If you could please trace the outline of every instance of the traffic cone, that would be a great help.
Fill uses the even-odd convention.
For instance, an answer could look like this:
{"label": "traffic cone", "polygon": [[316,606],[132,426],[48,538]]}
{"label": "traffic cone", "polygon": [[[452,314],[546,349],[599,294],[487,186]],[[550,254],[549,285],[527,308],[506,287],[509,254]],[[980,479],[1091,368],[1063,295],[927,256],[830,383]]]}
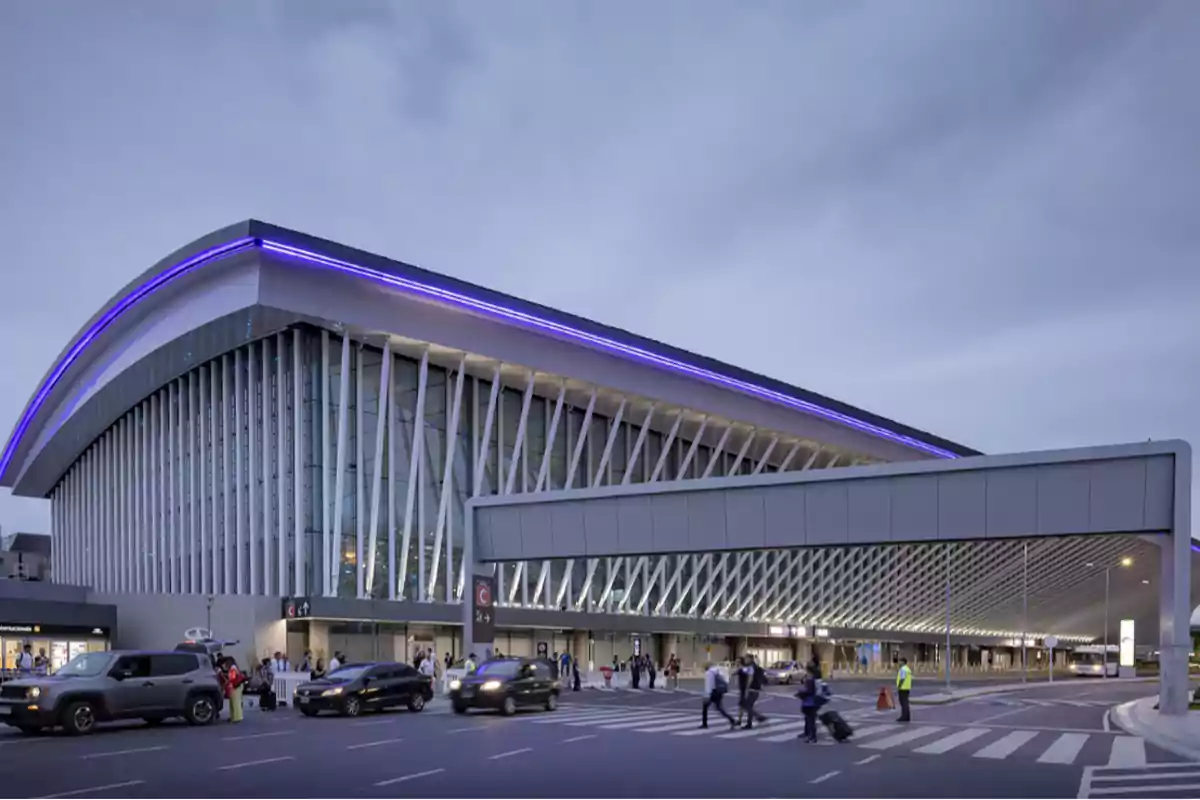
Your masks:
{"label": "traffic cone", "polygon": [[877,704],[877,710],[880,711],[891,710],[895,708],[890,692],[886,686],[882,686],[880,689]]}

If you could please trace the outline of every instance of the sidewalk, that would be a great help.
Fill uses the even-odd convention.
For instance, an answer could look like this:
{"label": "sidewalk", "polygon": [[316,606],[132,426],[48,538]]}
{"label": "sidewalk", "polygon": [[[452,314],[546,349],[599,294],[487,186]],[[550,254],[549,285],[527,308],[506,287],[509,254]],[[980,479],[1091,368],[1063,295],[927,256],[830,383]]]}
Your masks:
{"label": "sidewalk", "polygon": [[1154,709],[1159,698],[1155,695],[1115,706],[1110,713],[1111,720],[1119,727],[1128,733],[1137,736],[1158,747],[1193,761],[1200,761],[1200,712],[1193,711],[1182,717],[1164,716]]}
{"label": "sidewalk", "polygon": [[[911,698],[911,704],[938,705],[981,696],[1057,686],[1061,688],[1067,681],[1047,682],[1042,682],[1011,683],[978,687],[972,687],[916,697]],[[1139,678],[1110,678],[1105,683],[1122,685],[1134,683],[1158,681],[1156,677],[1143,677]]]}

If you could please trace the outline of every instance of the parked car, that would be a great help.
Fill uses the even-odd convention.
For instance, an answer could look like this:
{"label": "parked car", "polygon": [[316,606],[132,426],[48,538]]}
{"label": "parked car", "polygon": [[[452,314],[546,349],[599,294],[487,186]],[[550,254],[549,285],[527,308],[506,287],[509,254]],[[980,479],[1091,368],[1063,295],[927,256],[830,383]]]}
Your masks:
{"label": "parked car", "polygon": [[301,684],[296,690],[295,704],[305,716],[313,717],[322,711],[332,711],[345,716],[357,716],[364,711],[406,706],[411,712],[420,712],[433,696],[432,681],[409,664],[386,662],[347,664],[319,679]]}
{"label": "parked car", "polygon": [[791,660],[786,661],[778,661],[773,664],[764,671],[768,683],[790,684],[794,681],[803,677],[803,669],[797,661]]}
{"label": "parked car", "polygon": [[506,715],[513,715],[520,706],[540,706],[552,712],[558,708],[560,686],[555,667],[549,660],[537,658],[504,658],[486,662],[478,667],[472,673],[450,683],[450,698],[454,712],[462,714],[473,708],[497,710]]}
{"label": "parked car", "polygon": [[205,654],[174,652],[114,651],[78,654],[53,675],[16,679],[0,685],[0,721],[29,734],[60,726],[70,735],[90,734],[97,723],[140,718],[153,725],[173,717],[181,717],[194,725],[207,725],[217,719],[223,703],[223,693],[210,659]]}

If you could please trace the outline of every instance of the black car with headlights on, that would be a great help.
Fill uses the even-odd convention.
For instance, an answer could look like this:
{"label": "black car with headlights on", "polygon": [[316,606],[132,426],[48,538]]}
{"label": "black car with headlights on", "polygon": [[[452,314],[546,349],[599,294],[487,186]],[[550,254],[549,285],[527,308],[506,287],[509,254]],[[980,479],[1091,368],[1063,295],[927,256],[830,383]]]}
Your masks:
{"label": "black car with headlights on", "polygon": [[533,658],[506,658],[486,662],[464,677],[450,682],[450,697],[453,709],[457,713],[462,714],[473,708],[497,710],[506,715],[512,715],[521,707],[540,706],[551,712],[557,709],[560,689],[556,667],[548,660]]}
{"label": "black car with headlights on", "polygon": [[346,716],[357,716],[363,712],[405,706],[411,711],[419,713],[433,696],[432,681],[408,664],[390,663],[358,663],[344,665],[322,678],[301,685],[296,691],[295,704],[305,716],[315,716],[322,711],[331,711]]}

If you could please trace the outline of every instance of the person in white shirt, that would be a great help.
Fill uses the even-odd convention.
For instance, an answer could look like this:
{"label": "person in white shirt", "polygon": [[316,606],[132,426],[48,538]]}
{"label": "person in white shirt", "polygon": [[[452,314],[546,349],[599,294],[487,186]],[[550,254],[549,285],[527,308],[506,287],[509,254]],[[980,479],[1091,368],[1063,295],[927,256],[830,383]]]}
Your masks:
{"label": "person in white shirt", "polygon": [[290,664],[287,658],[280,651],[276,651],[270,665],[273,673],[277,675],[284,673],[290,672]]}
{"label": "person in white shirt", "polygon": [[17,659],[17,668],[19,672],[27,673],[32,671],[34,667],[34,660],[31,645],[26,644],[23,650],[19,655]]}
{"label": "person in white shirt", "polygon": [[728,691],[728,682],[718,667],[710,662],[706,664],[704,696],[702,708],[702,721],[701,728],[708,728],[708,710],[710,705],[715,705],[718,711],[730,724],[731,728],[737,728],[737,723],[734,719],[724,708],[722,702],[724,694]]}
{"label": "person in white shirt", "polygon": [[339,657],[339,653],[335,651],[335,652],[330,662],[328,671],[331,673],[335,671],[340,667],[342,662]]}

